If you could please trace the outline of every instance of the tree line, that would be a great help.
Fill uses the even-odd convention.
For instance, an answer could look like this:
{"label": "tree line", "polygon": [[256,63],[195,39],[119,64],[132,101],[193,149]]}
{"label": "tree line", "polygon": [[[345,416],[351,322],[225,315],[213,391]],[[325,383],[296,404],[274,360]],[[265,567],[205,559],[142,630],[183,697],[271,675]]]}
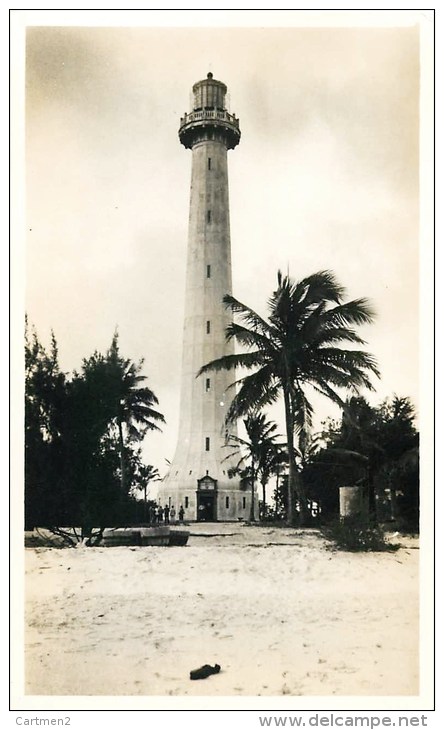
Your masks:
{"label": "tree line", "polygon": [[[322,502],[326,513],[333,494],[337,505],[338,486],[361,484],[366,494],[371,518],[377,519],[377,501],[388,490],[392,498],[392,515],[398,513],[399,496],[408,494],[408,518],[417,524],[419,514],[418,435],[414,427],[414,411],[409,399],[396,397],[373,409],[360,394],[362,390],[375,391],[373,379],[381,377],[375,358],[363,348],[366,344],[357,331],[358,326],[373,324],[375,313],[365,297],[345,302],[345,291],[331,271],[320,271],[298,282],[278,271],[277,286],[268,301],[268,319],[264,318],[248,306],[230,295],[224,297],[225,306],[234,314],[235,321],[227,327],[227,340],[236,340],[241,352],[219,358],[203,366],[199,374],[211,371],[240,369],[244,373],[235,384],[235,393],[227,415],[228,422],[244,418],[247,441],[231,436],[231,447],[243,446],[249,457],[249,464],[243,474],[253,483],[258,477],[262,487],[262,516],[266,517],[265,485],[273,472],[279,474],[286,464],[286,494],[275,493],[288,524],[309,524],[311,517],[310,501]],[[310,399],[312,393],[318,393],[339,406],[343,414],[341,424],[331,424],[324,435],[325,446],[315,455],[312,433],[314,408]],[[278,400],[283,399],[286,431],[284,444],[276,445],[274,425],[265,418],[266,408]],[[255,519],[253,509],[249,519]]]}
{"label": "tree line", "polygon": [[143,463],[140,444],[148,431],[159,430],[165,419],[157,409],[158,400],[154,393],[145,383],[146,377],[141,374],[143,360],[135,363],[120,354],[117,332],[105,354],[96,351],[82,362],[81,369],[69,375],[62,372],[59,365],[57,342],[53,333],[48,351],[39,341],[36,331],[26,323],[25,342],[25,528],[37,527],[80,526],[83,537],[89,537],[92,528],[143,520],[146,509],[132,494],[135,487],[146,491],[147,484],[159,475],[153,467]]}
{"label": "tree line", "polygon": [[[419,526],[419,436],[414,423],[415,415],[414,408],[409,398],[394,395],[376,406],[371,406],[363,396],[347,398],[346,409],[339,420],[327,419],[319,432],[309,433],[305,431],[299,434],[299,445],[296,451],[296,467],[304,487],[307,503],[308,523],[318,524],[327,522],[337,517],[339,512],[339,486],[361,486],[364,500],[368,507],[368,517],[371,522],[395,521],[401,526],[416,531]],[[247,466],[243,473],[247,476],[254,461],[258,484],[262,486],[260,518],[268,521],[288,520],[288,457],[285,446],[277,436],[268,437],[270,429],[276,430],[277,425],[265,419],[263,412],[245,418]],[[272,504],[265,502],[265,484],[274,486]],[[263,421],[266,429],[260,429]]]}
{"label": "tree line", "polygon": [[[261,488],[261,519],[284,518],[289,525],[311,523],[314,503],[324,517],[338,512],[338,486],[362,485],[372,519],[401,517],[416,527],[419,519],[419,437],[414,424],[414,407],[408,398],[395,396],[372,408],[360,391],[375,391],[373,380],[381,377],[375,358],[364,349],[366,343],[357,332],[359,326],[372,324],[376,315],[365,298],[345,301],[345,291],[331,271],[320,271],[298,282],[278,272],[277,287],[268,300],[267,319],[229,294],[223,298],[234,317],[226,332],[227,340],[235,340],[240,351],[203,365],[196,377],[208,371],[237,370],[241,377],[232,385],[233,394],[226,422],[244,421],[246,437],[229,435],[226,448],[240,457],[234,470],[254,493],[257,483]],[[136,487],[144,492],[146,507],[148,483],[159,477],[156,468],[142,463],[140,444],[149,430],[158,430],[166,420],[157,409],[158,400],[141,373],[143,362],[134,363],[120,355],[117,333],[105,355],[98,352],[83,360],[81,370],[68,375],[60,371],[55,336],[46,352],[34,329],[27,327],[25,349],[26,382],[25,393],[25,513],[27,526],[80,525],[87,535],[93,526],[120,524],[141,518],[140,503],[131,495]],[[325,422],[322,433],[313,434],[312,393],[318,393],[341,407],[341,420]],[[285,418],[285,436],[277,435],[277,425],[268,419],[266,408],[281,399]],[[266,503],[266,486],[275,478],[274,511]],[[255,518],[252,499],[251,521]]]}

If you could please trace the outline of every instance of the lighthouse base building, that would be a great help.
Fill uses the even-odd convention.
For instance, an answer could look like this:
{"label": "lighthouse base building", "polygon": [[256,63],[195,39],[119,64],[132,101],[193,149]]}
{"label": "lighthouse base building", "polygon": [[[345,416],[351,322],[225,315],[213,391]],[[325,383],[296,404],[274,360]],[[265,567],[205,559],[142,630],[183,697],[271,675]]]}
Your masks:
{"label": "lighthouse base building", "polygon": [[[232,315],[224,308],[223,297],[232,291],[227,151],[236,147],[240,139],[239,120],[225,108],[227,87],[208,73],[207,78],[193,85],[193,109],[180,120],[179,138],[184,147],[192,151],[192,162],[184,323],[180,413],[178,443],[170,469],[159,488],[158,501],[163,506],[174,507],[176,514],[183,508],[185,520],[214,521],[229,521],[248,520],[251,515],[251,487],[236,471],[241,455],[235,451],[229,437],[237,434],[236,424],[226,425],[226,416],[233,390],[230,386],[236,378],[233,371],[213,372],[198,376],[200,368],[211,361],[234,352],[234,344],[226,341],[226,330]],[[254,496],[254,516],[258,516],[257,496]]]}
{"label": "lighthouse base building", "polygon": [[[175,506],[176,516],[182,507],[184,511],[184,519],[188,521],[207,521],[211,522],[222,521],[248,521],[250,517],[251,493],[250,488],[243,489],[221,488],[218,484],[218,480],[208,475],[196,480],[196,483],[188,488],[182,485],[178,486],[176,490],[165,485],[159,497],[159,502],[163,507],[166,503],[171,507]],[[257,507],[255,503],[255,518],[257,519]]]}

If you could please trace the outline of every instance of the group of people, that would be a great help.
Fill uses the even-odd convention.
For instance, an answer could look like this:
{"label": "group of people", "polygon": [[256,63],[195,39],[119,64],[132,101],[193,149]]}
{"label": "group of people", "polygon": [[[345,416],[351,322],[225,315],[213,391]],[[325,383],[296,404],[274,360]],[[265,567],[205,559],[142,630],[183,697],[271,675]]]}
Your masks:
{"label": "group of people", "polygon": [[[176,521],[176,511],[174,507],[167,504],[163,507],[159,505],[151,507],[149,513],[149,520],[150,524],[174,524]],[[184,517],[184,507],[181,505],[177,514],[179,523],[183,523]]]}

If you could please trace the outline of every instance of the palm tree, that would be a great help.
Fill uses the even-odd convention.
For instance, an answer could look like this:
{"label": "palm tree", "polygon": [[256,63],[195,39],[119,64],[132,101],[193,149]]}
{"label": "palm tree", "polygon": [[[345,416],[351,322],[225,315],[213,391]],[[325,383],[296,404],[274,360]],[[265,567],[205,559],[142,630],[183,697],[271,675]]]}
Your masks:
{"label": "palm tree", "polygon": [[[288,464],[288,455],[286,449],[281,443],[278,447],[271,474],[275,476],[276,480],[275,482],[274,495],[276,495],[278,495],[280,487],[281,481],[281,477],[285,476],[285,471]],[[275,506],[275,517],[278,518],[278,505],[277,500],[274,496]]]}
{"label": "palm tree", "polygon": [[121,472],[121,488],[122,496],[126,495],[128,490],[126,467],[124,425],[126,433],[126,438],[130,441],[142,441],[148,430],[161,430],[157,423],[165,423],[164,416],[152,407],[158,404],[158,400],[152,390],[146,386],[140,387],[147,377],[140,374],[143,363],[143,359],[137,364],[120,356],[118,345],[118,334],[115,333],[109,350],[107,354],[107,362],[113,384],[113,390],[115,401],[115,420],[118,431]]}
{"label": "palm tree", "polygon": [[248,438],[244,439],[234,434],[229,435],[227,441],[227,446],[232,449],[231,453],[225,458],[230,459],[236,454],[240,454],[240,458],[236,466],[230,469],[230,473],[241,472],[241,466],[244,462],[244,458],[249,462],[247,471],[251,489],[250,520],[251,522],[255,521],[254,507],[255,487],[256,480],[265,462],[265,452],[270,449],[274,438],[274,432],[277,427],[275,423],[267,421],[264,413],[250,412],[243,421]]}
{"label": "palm tree", "polygon": [[147,514],[147,492],[149,484],[153,481],[160,481],[161,479],[158,469],[151,465],[140,464],[138,468],[138,474],[137,472],[138,482],[137,487],[139,490],[143,490],[144,498],[144,519],[146,522]]}
{"label": "palm tree", "polygon": [[367,351],[346,349],[346,343],[365,344],[355,331],[354,326],[373,322],[374,314],[367,300],[361,298],[344,303],[345,290],[338,283],[332,272],[320,271],[297,282],[278,271],[278,286],[268,301],[268,321],[229,294],[223,300],[227,308],[240,317],[240,323],[232,322],[226,329],[227,340],[235,339],[246,352],[224,356],[203,366],[197,375],[212,370],[234,370],[237,366],[254,371],[234,384],[240,387],[233,399],[226,418],[233,421],[254,409],[262,408],[275,402],[281,394],[284,401],[287,446],[289,459],[289,473],[288,488],[289,508],[288,521],[293,525],[296,515],[294,495],[299,499],[301,523],[305,522],[307,515],[307,502],[302,483],[296,467],[295,434],[312,425],[313,408],[307,396],[307,388],[314,389],[342,407],[343,402],[337,390],[348,389],[357,392],[363,387],[374,390],[369,374],[379,375],[375,359]]}
{"label": "palm tree", "polygon": [[274,439],[278,436],[274,434],[268,439],[264,440],[261,445],[259,458],[258,471],[258,476],[262,489],[262,519],[265,519],[266,513],[266,487],[269,482],[272,475],[275,475],[278,479],[282,469],[282,465],[288,461],[285,449],[284,444],[276,443]]}

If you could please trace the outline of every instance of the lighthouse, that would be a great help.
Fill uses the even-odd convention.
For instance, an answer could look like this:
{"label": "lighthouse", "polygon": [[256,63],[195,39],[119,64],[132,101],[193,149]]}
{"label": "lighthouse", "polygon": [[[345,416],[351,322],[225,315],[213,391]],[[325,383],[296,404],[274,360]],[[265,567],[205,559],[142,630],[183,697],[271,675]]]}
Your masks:
{"label": "lighthouse", "polygon": [[240,140],[239,120],[226,109],[227,86],[208,73],[206,78],[193,84],[192,109],[180,119],[179,138],[182,145],[192,153],[192,159],[186,276],[180,411],[177,447],[170,468],[159,489],[159,503],[174,508],[177,514],[182,507],[186,520],[211,521],[236,521],[250,516],[251,490],[234,470],[240,459],[240,454],[233,455],[229,435],[237,435],[236,423],[227,427],[226,414],[234,393],[230,386],[235,378],[233,372],[214,372],[197,377],[200,368],[211,361],[234,352],[234,344],[226,341],[226,329],[232,318],[223,305],[223,297],[232,291],[227,151],[235,148]]}

